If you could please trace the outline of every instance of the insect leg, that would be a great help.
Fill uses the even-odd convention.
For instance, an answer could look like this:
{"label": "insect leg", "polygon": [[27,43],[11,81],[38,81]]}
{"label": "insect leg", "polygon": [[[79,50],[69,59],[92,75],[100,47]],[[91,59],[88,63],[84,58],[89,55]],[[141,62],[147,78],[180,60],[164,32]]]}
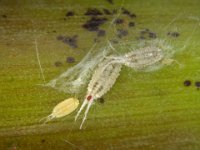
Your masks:
{"label": "insect leg", "polygon": [[183,64],[179,63],[177,60],[173,59],[163,59],[161,63],[165,65],[172,65],[170,64],[174,63],[178,64],[181,69],[183,66]]}
{"label": "insect leg", "polygon": [[42,118],[39,122],[45,121],[42,123],[45,124],[51,120],[55,118],[56,117],[52,115],[54,114],[50,114],[49,116]]}
{"label": "insect leg", "polygon": [[75,121],[76,121],[81,112],[87,104],[89,102],[87,101],[89,100],[85,99],[82,105],[77,113],[77,115],[75,117]]}
{"label": "insect leg", "polygon": [[88,103],[87,107],[85,111],[84,117],[80,126],[80,128],[81,130],[84,123],[87,118],[87,115],[91,106],[93,102],[93,99],[91,99]]}

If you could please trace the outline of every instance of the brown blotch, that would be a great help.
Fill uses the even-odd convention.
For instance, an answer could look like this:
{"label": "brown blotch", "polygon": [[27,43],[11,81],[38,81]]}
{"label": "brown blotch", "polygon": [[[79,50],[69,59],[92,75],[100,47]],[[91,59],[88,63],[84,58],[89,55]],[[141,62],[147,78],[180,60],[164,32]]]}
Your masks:
{"label": "brown blotch", "polygon": [[136,14],[133,13],[128,16],[131,18],[136,18]]}
{"label": "brown blotch", "polygon": [[59,61],[57,61],[53,64],[57,67],[63,66],[61,65],[63,64]]}
{"label": "brown blotch", "polygon": [[105,0],[111,4],[113,4],[113,0]]}
{"label": "brown blotch", "polygon": [[97,34],[98,38],[99,37],[105,36],[106,33],[105,30],[99,30]]}
{"label": "brown blotch", "polygon": [[107,9],[103,9],[104,13],[104,14],[109,15],[111,15],[111,12]]}
{"label": "brown blotch", "polygon": [[134,27],[135,25],[135,23],[133,22],[129,22],[129,27]]}
{"label": "brown blotch", "polygon": [[156,33],[151,31],[148,29],[143,29],[145,30],[141,30],[140,33],[140,39],[144,40],[142,39],[148,39],[149,38],[153,39],[157,38],[157,37]]}
{"label": "brown blotch", "polygon": [[43,139],[42,138],[41,143],[45,143],[46,141],[47,140]]}
{"label": "brown blotch", "polygon": [[86,13],[84,14],[87,16],[95,16],[102,15],[102,12],[96,8],[88,8]]}
{"label": "brown blotch", "polygon": [[98,38],[94,38],[94,42],[97,43],[101,42],[100,41],[100,39]]}
{"label": "brown blotch", "polygon": [[112,14],[117,14],[118,10],[117,9],[113,9]]}
{"label": "brown blotch", "polygon": [[110,41],[114,44],[118,44],[119,42],[116,40],[114,39]]}
{"label": "brown blotch", "polygon": [[2,14],[2,18],[7,18],[7,15],[4,14],[3,16]]}
{"label": "brown blotch", "polygon": [[77,48],[78,47],[77,44],[77,37],[79,36],[75,35],[71,37],[69,36],[65,36],[59,35],[57,38],[57,40],[59,40],[68,45],[72,48]]}
{"label": "brown blotch", "polygon": [[195,84],[195,85],[199,90],[200,86],[200,81],[196,81]]}
{"label": "brown blotch", "polygon": [[177,38],[178,36],[179,38],[180,34],[179,32],[168,32],[167,35],[173,37]]}
{"label": "brown blotch", "polygon": [[58,37],[57,35],[57,40],[63,40],[64,38],[64,36],[60,35]]}
{"label": "brown blotch", "polygon": [[105,102],[104,98],[102,97],[98,99],[101,104],[104,104]]}
{"label": "brown blotch", "polygon": [[117,35],[120,39],[121,38],[128,35],[128,31],[124,29],[118,29],[117,31]]}
{"label": "brown blotch", "polygon": [[128,9],[122,8],[121,11],[122,9],[122,14],[129,15],[131,14],[130,11],[126,10]]}
{"label": "brown blotch", "polygon": [[82,27],[88,30],[89,31],[98,31],[99,30],[99,26],[103,24],[107,21],[107,18],[103,17],[105,18],[93,17],[85,23]]}
{"label": "brown blotch", "polygon": [[72,16],[74,16],[76,14],[72,11],[68,11],[66,14],[67,17]]}
{"label": "brown blotch", "polygon": [[153,38],[153,39],[157,38],[157,37],[156,33],[152,32],[149,32],[149,38]]}
{"label": "brown blotch", "polygon": [[75,58],[73,57],[67,57],[66,62],[69,63],[74,63],[75,62]]}
{"label": "brown blotch", "polygon": [[145,40],[146,39],[145,36],[141,36],[137,39],[141,40]]}
{"label": "brown blotch", "polygon": [[149,29],[145,29],[141,31],[140,30],[140,34],[145,34],[149,33],[150,30]]}
{"label": "brown blotch", "polygon": [[191,81],[189,80],[185,80],[183,84],[185,85],[183,86],[190,86],[191,85]]}
{"label": "brown blotch", "polygon": [[117,24],[123,24],[124,22],[124,20],[122,19],[116,18],[118,19],[115,19],[114,23]]}
{"label": "brown blotch", "polygon": [[122,10],[122,14],[124,14],[130,17],[131,18],[135,18],[137,16],[133,13],[132,13],[126,9],[124,8],[120,9]]}

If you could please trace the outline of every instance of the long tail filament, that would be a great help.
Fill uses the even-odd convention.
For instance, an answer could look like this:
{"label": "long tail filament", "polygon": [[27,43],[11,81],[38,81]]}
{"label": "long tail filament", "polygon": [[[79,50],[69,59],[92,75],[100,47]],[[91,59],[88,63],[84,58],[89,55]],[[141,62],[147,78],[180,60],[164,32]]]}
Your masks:
{"label": "long tail filament", "polygon": [[82,118],[82,122],[80,126],[80,128],[81,130],[84,123],[87,118],[88,113],[91,106],[93,102],[93,99],[85,99],[82,105],[77,113],[77,115],[75,117],[75,122],[77,120],[80,114],[85,107],[86,107],[86,108],[83,119]]}

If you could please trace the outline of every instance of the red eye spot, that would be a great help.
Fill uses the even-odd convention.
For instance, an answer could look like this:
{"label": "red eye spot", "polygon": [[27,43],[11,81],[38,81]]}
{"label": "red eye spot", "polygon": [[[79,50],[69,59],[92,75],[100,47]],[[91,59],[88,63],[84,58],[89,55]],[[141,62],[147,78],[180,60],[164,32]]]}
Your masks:
{"label": "red eye spot", "polygon": [[90,94],[87,98],[88,101],[91,100],[92,96]]}

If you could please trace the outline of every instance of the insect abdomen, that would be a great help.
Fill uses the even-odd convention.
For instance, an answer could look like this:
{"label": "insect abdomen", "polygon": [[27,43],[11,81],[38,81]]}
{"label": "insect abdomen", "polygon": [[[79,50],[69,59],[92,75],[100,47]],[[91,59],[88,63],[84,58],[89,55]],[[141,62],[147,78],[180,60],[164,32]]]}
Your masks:
{"label": "insect abdomen", "polygon": [[125,55],[125,65],[132,68],[137,69],[143,69],[149,66],[153,65],[157,63],[161,60],[164,58],[162,57],[164,57],[162,52],[161,49],[160,49],[156,47],[146,47],[139,49],[135,51],[129,53]]}
{"label": "insect abdomen", "polygon": [[93,75],[88,87],[88,95],[93,95],[94,98],[98,98],[102,96],[107,92],[108,92],[115,82],[118,76],[121,69],[121,64],[115,64],[113,63],[107,64],[104,62],[106,66],[106,67],[100,64],[98,68],[95,71],[94,75]]}

